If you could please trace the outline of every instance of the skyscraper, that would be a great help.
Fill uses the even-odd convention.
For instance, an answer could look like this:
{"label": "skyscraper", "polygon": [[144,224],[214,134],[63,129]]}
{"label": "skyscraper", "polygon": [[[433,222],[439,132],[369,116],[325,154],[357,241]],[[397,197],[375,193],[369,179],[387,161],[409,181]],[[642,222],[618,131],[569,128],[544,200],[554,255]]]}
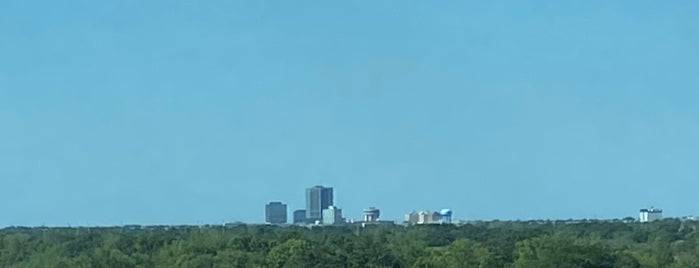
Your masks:
{"label": "skyscraper", "polygon": [[322,213],[323,209],[326,209],[333,205],[333,187],[314,186],[306,189],[306,217],[308,221],[322,221]]}
{"label": "skyscraper", "polygon": [[271,202],[265,206],[266,212],[265,217],[267,223],[276,224],[283,224],[287,222],[287,205],[280,202]]}

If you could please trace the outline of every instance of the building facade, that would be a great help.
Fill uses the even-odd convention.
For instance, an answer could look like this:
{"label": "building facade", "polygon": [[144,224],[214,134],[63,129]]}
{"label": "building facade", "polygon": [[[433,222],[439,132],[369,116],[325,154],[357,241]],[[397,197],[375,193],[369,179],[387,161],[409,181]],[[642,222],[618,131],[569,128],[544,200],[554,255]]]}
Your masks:
{"label": "building facade", "polygon": [[420,211],[418,214],[418,219],[417,224],[428,224],[432,222],[433,214],[432,212],[428,211]]}
{"label": "building facade", "polygon": [[380,216],[380,210],[374,207],[370,207],[367,209],[365,209],[363,214],[364,222],[377,222]]}
{"label": "building facade", "polygon": [[287,205],[280,202],[271,202],[265,206],[265,212],[266,210],[265,216],[266,222],[272,224],[283,224],[287,223]]}
{"label": "building facade", "polygon": [[296,224],[304,224],[309,222],[306,219],[306,210],[295,210],[293,213],[293,223]]}
{"label": "building facade", "polygon": [[322,221],[323,215],[323,210],[328,208],[333,205],[333,187],[314,186],[306,189],[306,220],[312,222],[318,221]]}
{"label": "building facade", "polygon": [[329,206],[328,208],[324,209],[323,209],[322,213],[323,215],[322,220],[322,224],[325,225],[334,225],[341,224],[345,223],[344,219],[342,216],[342,210],[334,206]]}
{"label": "building facade", "polygon": [[641,209],[639,215],[639,221],[642,222],[648,222],[662,219],[662,209],[654,208],[652,207],[648,209]]}
{"label": "building facade", "polygon": [[418,223],[419,217],[418,213],[414,211],[411,212],[405,215],[405,217],[404,222],[409,225],[413,225]]}
{"label": "building facade", "polygon": [[[413,211],[405,215],[405,223],[409,225],[420,224],[437,224],[442,223],[443,219],[443,215],[439,212],[434,212],[427,210],[417,212]],[[451,215],[449,213],[449,218]]]}

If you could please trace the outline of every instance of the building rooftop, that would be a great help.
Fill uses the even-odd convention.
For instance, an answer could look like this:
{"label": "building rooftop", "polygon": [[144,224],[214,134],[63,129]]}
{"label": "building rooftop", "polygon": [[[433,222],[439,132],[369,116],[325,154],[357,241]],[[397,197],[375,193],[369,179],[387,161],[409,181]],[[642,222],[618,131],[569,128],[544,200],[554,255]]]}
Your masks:
{"label": "building rooftop", "polygon": [[646,209],[640,209],[640,212],[658,213],[662,213],[662,209],[656,208],[650,207],[652,208]]}

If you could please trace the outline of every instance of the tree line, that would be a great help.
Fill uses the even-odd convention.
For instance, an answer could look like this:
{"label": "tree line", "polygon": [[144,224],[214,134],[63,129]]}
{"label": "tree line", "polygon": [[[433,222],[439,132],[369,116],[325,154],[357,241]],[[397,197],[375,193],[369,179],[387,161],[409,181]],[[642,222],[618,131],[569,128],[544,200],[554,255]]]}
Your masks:
{"label": "tree line", "polygon": [[0,230],[0,267],[261,267],[510,267],[514,268],[561,267],[673,267],[699,267],[699,222],[688,220],[667,219],[648,223],[613,221],[499,221],[477,222],[460,225],[378,225],[316,226],[312,227],[259,225],[201,226],[183,226],[71,228],[33,228],[11,227]]}

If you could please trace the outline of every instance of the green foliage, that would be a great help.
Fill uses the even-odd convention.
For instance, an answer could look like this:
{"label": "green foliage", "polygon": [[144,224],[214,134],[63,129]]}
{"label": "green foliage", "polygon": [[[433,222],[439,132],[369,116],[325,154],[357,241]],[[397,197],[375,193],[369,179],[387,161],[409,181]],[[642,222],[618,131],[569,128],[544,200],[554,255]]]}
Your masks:
{"label": "green foliage", "polygon": [[267,262],[267,267],[279,268],[286,267],[301,267],[310,261],[310,252],[311,246],[309,242],[301,239],[292,238],[285,241],[271,249],[267,255],[266,264]]}
{"label": "green foliage", "polygon": [[610,267],[631,268],[668,267],[672,268],[699,267],[699,222],[669,219],[650,223],[627,223],[619,221],[578,221],[482,222],[460,225],[391,226],[304,227],[293,226],[287,227],[252,225],[194,227],[190,226],[139,228],[8,228],[0,230],[0,267],[57,267],[123,267],[127,268],[164,267],[212,267],[216,268],[257,267],[477,267],[545,268],[552,267]]}
{"label": "green foliage", "polygon": [[529,267],[533,268],[540,267],[572,267],[570,268],[614,267],[615,259],[610,250],[599,242],[587,239],[577,239],[560,234],[558,235],[545,235],[524,240],[516,243],[516,247],[514,267]]}
{"label": "green foliage", "polygon": [[491,261],[491,256],[487,248],[479,244],[464,238],[460,238],[449,245],[445,247],[429,249],[427,254],[417,260],[414,266],[419,267],[438,267],[457,268],[462,267],[466,268],[491,267],[496,264]]}

